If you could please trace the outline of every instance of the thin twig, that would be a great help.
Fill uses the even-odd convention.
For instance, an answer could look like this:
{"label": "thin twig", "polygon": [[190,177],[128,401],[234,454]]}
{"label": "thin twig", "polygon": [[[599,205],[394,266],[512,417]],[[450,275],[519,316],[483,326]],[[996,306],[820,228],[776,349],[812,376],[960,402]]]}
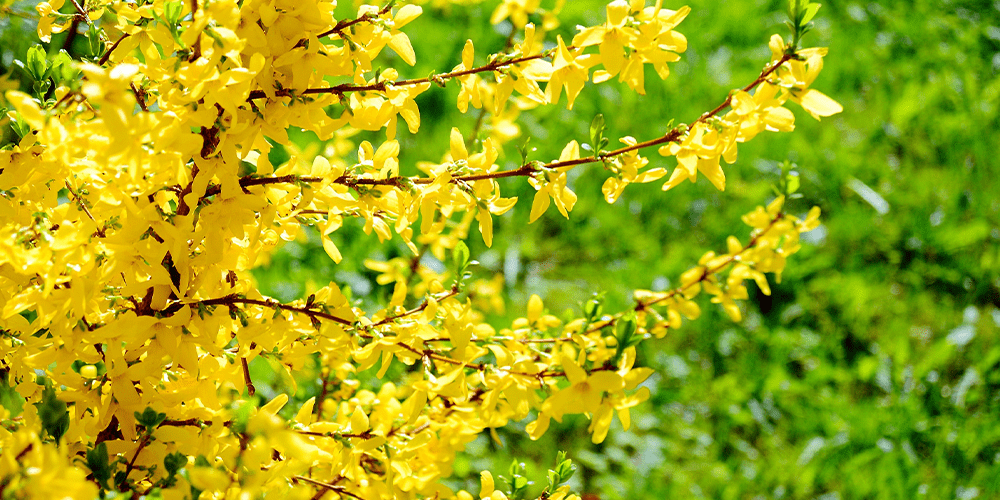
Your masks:
{"label": "thin twig", "polygon": [[706,280],[724,269],[738,259],[742,254],[755,247],[762,237],[770,231],[777,223],[785,217],[784,212],[779,212],[763,230],[751,237],[750,241],[738,252],[729,256],[725,261],[711,268],[705,268],[699,279],[670,291],[664,296],[648,302],[640,302],[635,306],[635,310],[639,311],[647,307],[667,300],[681,294],[690,288]]}
{"label": "thin twig", "polygon": [[[506,60],[498,60],[480,67],[432,75],[424,78],[399,80],[391,82],[383,81],[365,85],[347,84],[342,84],[330,87],[312,88],[297,92],[291,89],[279,89],[274,92],[274,97],[285,97],[322,94],[333,94],[342,95],[349,92],[386,91],[391,87],[409,86],[433,82],[442,82],[446,80],[488,71],[495,71],[504,67],[541,58],[548,57],[546,53]],[[269,97],[265,90],[253,90],[248,96],[247,101]]]}
{"label": "thin twig", "polygon": [[368,13],[358,18],[349,20],[343,20],[337,23],[334,27],[327,31],[320,33],[316,38],[322,38],[340,32],[349,27],[362,22],[369,21],[387,13],[392,9],[393,2],[389,2],[375,14]]}
{"label": "thin twig", "polygon": [[[91,221],[93,221],[96,225],[97,221],[89,210],[84,201],[73,189],[68,180],[65,181],[65,185],[72,198],[76,201],[78,205]],[[106,237],[105,228],[103,227],[99,227],[96,233],[99,237],[103,238]]]}
{"label": "thin twig", "polygon": [[349,491],[344,487],[322,482],[301,475],[297,475],[292,479],[303,481],[313,485],[321,487],[327,490],[354,498],[358,500],[365,500],[365,499]]}
{"label": "thin twig", "polygon": [[72,0],[72,2],[78,13],[78,14],[75,18],[83,19],[88,25],[92,25],[93,21],[89,17],[87,12],[80,4],[77,0]]}
{"label": "thin twig", "polygon": [[254,396],[256,392],[256,388],[252,381],[250,374],[247,359],[245,356],[241,358],[241,364],[244,380],[249,396]]}
{"label": "thin twig", "polygon": [[[381,326],[395,321],[404,317],[419,313],[428,307],[430,301],[425,301],[416,307],[399,314],[387,317],[369,326],[368,328]],[[437,301],[441,301],[459,294],[459,289],[457,285],[454,285],[450,291],[440,296],[433,298]]]}
{"label": "thin twig", "polygon": [[125,33],[105,52],[100,59],[97,64],[100,66],[102,66],[108,62],[110,58],[112,53],[124,40],[130,36],[131,34]]}
{"label": "thin twig", "polygon": [[149,110],[145,101],[145,98],[143,97],[144,91],[140,91],[140,89],[135,86],[135,84],[130,82],[130,87],[136,99],[137,103],[144,112],[148,112]]}
{"label": "thin twig", "polygon": [[[193,62],[201,57],[201,49],[202,33],[199,32],[198,36],[196,38],[192,52],[189,58],[188,57],[188,62]],[[192,20],[194,20],[198,11],[198,0],[190,0],[190,4],[191,14]]]}
{"label": "thin twig", "polygon": [[33,449],[33,443],[29,443],[26,447],[15,456],[15,460],[16,462],[20,462],[24,457],[26,455]]}
{"label": "thin twig", "polygon": [[134,469],[135,463],[141,451],[148,445],[151,440],[151,435],[148,431],[141,439],[135,452],[132,458],[128,463],[125,471],[122,477],[122,481],[119,485],[120,491],[125,492],[127,491],[127,485],[126,485],[128,476],[132,471]]}
{"label": "thin twig", "polygon": [[189,304],[190,305],[202,304],[207,306],[220,305],[232,306],[239,304],[257,305],[262,307],[277,308],[293,312],[296,312],[319,318],[329,320],[344,325],[349,326],[354,325],[352,321],[345,319],[320,311],[313,310],[305,307],[298,307],[284,304],[272,299],[264,300],[260,300],[244,298],[233,294],[218,298],[205,300]]}
{"label": "thin twig", "polygon": [[326,375],[328,376],[322,378],[322,383],[321,392],[316,402],[315,409],[317,416],[317,421],[322,421],[323,417],[323,408],[322,410],[323,403],[328,393],[328,387],[330,383],[330,378],[334,375],[332,370]]}
{"label": "thin twig", "polygon": [[[451,179],[451,183],[472,182],[480,180],[527,176],[543,170],[568,167],[604,161],[628,152],[678,141],[682,138],[684,133],[689,127],[679,125],[660,137],[593,156],[570,160],[550,162],[538,167],[528,163],[511,170],[456,176]],[[434,182],[434,178],[420,177],[414,178],[392,177],[380,179],[360,178],[345,174],[331,182],[354,188],[358,186],[388,186],[400,188],[407,184],[429,184]],[[245,178],[240,180],[240,186],[298,182],[311,183],[322,182],[324,179],[289,175],[288,176],[267,178]],[[781,59],[770,65],[751,83],[742,90],[749,92],[766,80],[770,75],[786,62],[796,56],[786,54]],[[692,123],[704,122],[717,115],[731,104],[732,97],[728,96],[722,103],[712,110],[703,114]],[[462,71],[428,78],[442,78],[474,72],[478,69]],[[206,191],[206,196],[217,193],[221,188],[216,186]],[[394,84],[399,85],[409,82],[427,81],[427,78],[419,80],[405,80]],[[374,86],[367,86],[366,89],[374,89]],[[520,60],[540,57],[532,56]],[[319,91],[324,89],[310,89],[314,91]],[[341,90],[348,88],[341,86]]]}

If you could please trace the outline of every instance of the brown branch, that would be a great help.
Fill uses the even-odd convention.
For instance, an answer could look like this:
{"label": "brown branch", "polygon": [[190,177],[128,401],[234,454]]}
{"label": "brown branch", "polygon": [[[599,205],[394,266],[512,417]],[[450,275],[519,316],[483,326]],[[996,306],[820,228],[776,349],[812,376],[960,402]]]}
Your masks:
{"label": "brown branch", "polygon": [[[370,439],[381,436],[374,434],[369,430],[361,433],[353,434],[349,433],[327,432],[322,432],[303,430],[294,430],[297,433],[305,436],[327,438],[347,438]],[[387,438],[399,435],[406,437],[411,437],[430,427],[425,424],[414,429],[409,434],[401,432],[403,428],[407,424],[402,424],[398,426],[391,428],[389,432],[383,437]]]}
{"label": "brown branch", "polygon": [[325,399],[328,393],[328,386],[330,385],[332,376],[335,374],[332,370],[326,375],[328,376],[322,378],[322,383],[321,392],[315,406],[316,416],[317,414],[317,420],[323,420],[322,406]]}
{"label": "brown branch", "polygon": [[729,258],[714,267],[704,269],[701,277],[697,280],[677,288],[670,291],[664,296],[649,302],[639,302],[635,307],[635,311],[640,311],[646,307],[662,302],[681,294],[688,289],[700,283],[705,281],[710,277],[724,269],[735,261],[744,253],[755,247],[762,237],[774,227],[780,219],[781,221],[785,216],[784,212],[779,212],[763,230],[751,237],[750,241],[737,253],[729,256]]}
{"label": "brown branch", "polygon": [[130,36],[131,34],[125,33],[110,47],[100,59],[97,64],[100,66],[102,66],[108,62],[110,58],[113,51],[121,44],[123,40]]}
{"label": "brown branch", "polygon": [[196,162],[192,167],[191,174],[192,179],[184,188],[179,190],[178,197],[178,202],[177,215],[184,216],[189,214],[191,208],[186,202],[185,197],[192,192],[195,178],[196,178],[200,170]]}
{"label": "brown branch", "polygon": [[[244,177],[239,180],[239,185],[243,188],[254,186],[259,186],[277,184],[289,184],[301,182],[304,183],[317,183],[322,182],[323,178],[313,177],[307,177],[291,174],[278,177]],[[221,193],[221,186],[216,184],[208,187],[198,202],[204,199]]]}
{"label": "brown branch", "polygon": [[471,133],[465,142],[467,149],[471,149],[475,142],[483,126],[485,119],[485,117],[488,113],[486,106],[483,106],[480,110]]}
{"label": "brown branch", "polygon": [[244,381],[246,385],[249,396],[254,396],[256,392],[256,388],[252,381],[249,371],[248,362],[245,356],[241,358],[241,364],[243,375]]}
{"label": "brown branch", "polygon": [[[73,189],[68,180],[65,181],[65,185],[72,198],[76,201],[78,205],[91,221],[93,221],[96,225],[97,221],[89,210],[84,201]],[[99,227],[95,234],[102,238],[106,237],[105,227]]]}
{"label": "brown branch", "polygon": [[199,419],[195,418],[190,418],[183,420],[178,420],[168,419],[161,422],[160,426],[175,426],[179,427],[188,426],[193,426],[210,425],[213,423],[210,421],[203,421]]}
{"label": "brown branch", "polygon": [[314,317],[329,320],[347,326],[352,326],[354,322],[321,311],[317,311],[306,307],[299,307],[283,304],[273,299],[261,300],[251,299],[240,297],[235,294],[231,294],[220,298],[205,300],[188,304],[191,305],[202,304],[208,306],[219,305],[234,306],[240,304],[256,305],[264,307],[277,308],[288,311],[305,314]]}
{"label": "brown branch", "polygon": [[[566,167],[606,160],[628,152],[677,141],[681,138],[688,127],[680,125],[669,131],[661,137],[621,148],[598,155],[572,160],[551,162],[545,165],[545,168],[555,168]],[[751,83],[742,89],[748,92],[760,84],[783,64],[795,56],[786,54],[780,60],[769,66]],[[703,114],[696,120],[692,124],[706,121],[717,115],[731,104],[732,96],[730,95],[714,109]]]}
{"label": "brown branch", "polygon": [[[370,328],[382,326],[404,317],[419,313],[428,307],[429,303],[428,301],[424,301],[423,303],[416,307],[399,314],[387,317],[367,327]],[[435,298],[435,300],[440,301],[454,296],[459,293],[459,289],[457,285],[454,285],[449,292],[441,296]]]}
{"label": "brown branch", "polygon": [[75,100],[78,98],[82,100],[86,99],[84,95],[77,92],[70,90],[52,106],[53,110],[57,109],[61,106],[67,102],[71,100]]}
{"label": "brown branch", "polygon": [[33,443],[29,443],[26,447],[15,456],[15,460],[16,462],[20,462],[24,457],[26,455],[33,449]]}
{"label": "brown branch", "polygon": [[296,430],[295,432],[302,435],[314,437],[337,438],[348,438],[371,439],[379,436],[368,431],[356,434],[348,433],[326,432],[322,432],[302,430]]}
{"label": "brown branch", "polygon": [[350,492],[344,487],[322,482],[300,475],[295,475],[292,480],[303,481],[316,486],[321,487],[327,490],[332,491],[341,495],[345,495],[360,500],[365,500],[365,499],[355,494]]}
{"label": "brown branch", "polygon": [[317,38],[322,38],[336,33],[338,34],[344,30],[356,24],[369,21],[379,17],[389,12],[395,2],[390,1],[381,9],[376,14],[367,13],[358,18],[349,20],[343,20],[339,22],[331,29],[317,35]]}
{"label": "brown branch", "polygon": [[[712,268],[706,268],[698,280],[666,292],[664,296],[648,302],[637,301],[634,311],[641,311],[652,305],[668,300],[681,294],[688,289],[705,281],[731,264],[740,256],[757,245],[760,239],[779,221],[784,218],[785,213],[778,213],[772,220],[769,225],[759,233],[753,236],[746,246],[724,262]],[[610,326],[615,326],[622,314],[618,314],[606,320],[602,320],[600,325],[595,324],[581,334],[589,334]],[[536,342],[554,342],[569,340],[572,338],[562,338],[558,339],[541,339]],[[670,329],[669,324],[664,324],[663,328]],[[529,339],[521,339],[524,344]]]}
{"label": "brown branch", "polygon": [[409,272],[404,282],[407,289],[409,289],[420,268],[421,261],[426,252],[430,247],[430,243],[426,243],[421,246],[416,255],[411,258],[408,268]]}
{"label": "brown branch", "polygon": [[[496,366],[482,363],[470,363],[454,359],[440,354],[430,349],[418,349],[402,342],[397,342],[395,345],[416,354],[422,358],[471,369],[482,372],[490,368]],[[526,372],[511,370],[502,370],[507,374],[523,376],[538,379],[541,386],[544,385],[540,379],[547,378],[561,377],[565,376],[565,372],[560,372],[544,370],[540,372]],[[590,371],[604,371],[608,368],[596,368]]]}
{"label": "brown branch", "polygon": [[[510,170],[460,176],[456,176],[451,179],[452,183],[525,176],[529,176],[541,170],[568,167],[608,160],[622,154],[641,149],[679,141],[689,126],[678,125],[660,137],[593,156],[563,161],[554,161],[537,167],[529,163]],[[423,177],[414,178],[394,177],[378,179],[359,178],[344,174],[331,182],[354,188],[361,186],[388,186],[401,188],[408,183],[415,184],[431,184],[435,179]],[[320,182],[324,179],[289,175],[289,176],[266,178],[245,178],[240,180],[240,186],[296,182]],[[786,54],[782,58],[770,65],[752,82],[742,89],[749,92],[766,80],[769,76],[786,62],[796,56],[793,54]],[[722,103],[712,110],[702,114],[694,123],[704,122],[717,115],[731,104],[732,96],[728,96]],[[409,84],[413,82],[426,82],[430,79],[455,77],[482,70],[482,68],[445,74],[417,80],[405,80],[397,82],[393,85]],[[356,87],[361,90],[377,90],[377,85],[385,85],[384,82],[374,86]],[[543,56],[539,55],[519,59],[515,61],[538,58]],[[214,187],[208,191],[215,195],[220,188]],[[307,93],[324,89],[310,89]],[[341,90],[348,88],[340,85]]]}
{"label": "brown branch", "polygon": [[[192,53],[188,59],[188,62],[193,62],[201,57],[201,49],[202,33],[199,33],[195,40],[193,49]],[[192,20],[196,17],[196,13],[198,12],[198,0],[190,0],[190,4]]]}
{"label": "brown branch", "polygon": [[139,454],[149,443],[151,440],[151,434],[147,432],[142,438],[132,458],[128,463],[120,484],[119,485],[119,491],[124,492],[128,492],[127,485],[128,475],[132,472]]}
{"label": "brown branch", "polygon": [[[776,223],[785,217],[784,213],[778,213],[771,221],[769,225],[752,237],[750,241],[738,252],[714,267],[705,269],[699,279],[693,282],[671,290],[664,296],[648,302],[638,302],[633,310],[640,311],[648,307],[677,296],[693,286],[702,282],[724,269],[735,261],[743,254],[757,245],[762,237],[774,227]],[[422,357],[449,364],[461,366],[479,371],[485,371],[490,365],[464,362],[443,355],[431,349],[418,349],[400,342],[396,345]],[[621,313],[613,317],[595,322],[590,328],[580,334],[586,334],[593,333],[609,326],[615,325],[620,318]],[[546,370],[538,373],[506,371],[510,374],[538,378],[541,385],[541,378],[566,376],[564,372],[550,372]],[[522,344],[534,343],[555,343],[574,340],[571,336],[548,339],[515,339]],[[493,337],[489,339],[472,339],[472,341],[486,341],[493,340],[516,341],[511,337]],[[427,339],[425,342],[444,341],[452,340],[447,338]],[[612,369],[607,367],[597,367],[590,372]]]}
{"label": "brown branch", "polygon": [[144,112],[149,112],[144,96],[146,90],[142,90],[136,87],[135,84],[130,82],[130,87],[136,99],[137,103]]}
{"label": "brown branch", "polygon": [[77,11],[77,15],[73,19],[82,19],[88,24],[93,24],[93,22],[90,18],[86,10],[80,4],[77,0],[72,0],[73,5]]}
{"label": "brown branch", "polygon": [[[547,57],[547,52],[535,55],[506,60],[500,59],[480,67],[463,70],[431,75],[423,78],[398,80],[393,82],[379,81],[375,83],[363,85],[349,84],[341,84],[330,87],[312,88],[299,92],[289,89],[279,89],[274,92],[274,97],[286,97],[322,94],[331,94],[342,95],[349,92],[357,92],[376,91],[385,92],[391,87],[409,86],[433,82],[437,82],[488,71],[495,71],[504,67],[524,62]],[[248,96],[247,101],[268,97],[267,93],[263,90],[253,90]]]}
{"label": "brown branch", "polygon": [[78,35],[79,25],[80,21],[79,16],[74,16],[70,26],[67,30],[67,36],[63,43],[62,50],[69,52],[71,49],[73,43]]}
{"label": "brown branch", "polygon": [[113,415],[107,426],[101,431],[100,431],[95,439],[95,445],[99,444],[102,442],[114,439],[122,439],[123,435],[119,427],[118,417]]}

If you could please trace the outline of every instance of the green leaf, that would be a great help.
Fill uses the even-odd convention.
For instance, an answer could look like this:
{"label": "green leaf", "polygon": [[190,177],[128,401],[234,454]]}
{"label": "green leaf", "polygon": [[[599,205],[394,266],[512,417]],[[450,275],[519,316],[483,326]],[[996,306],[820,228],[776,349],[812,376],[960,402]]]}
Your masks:
{"label": "green leaf", "polygon": [[40,45],[36,45],[28,49],[26,59],[26,63],[23,67],[35,81],[41,81],[45,79],[48,66],[45,49]]}
{"label": "green leaf", "polygon": [[104,29],[99,29],[95,23],[90,23],[86,36],[91,57],[98,58],[103,55],[104,45],[101,40],[101,35]]}
{"label": "green leaf", "polygon": [[528,479],[524,476],[515,476],[513,482],[513,487],[515,491],[517,491],[526,488],[528,485]]}
{"label": "green leaf", "polygon": [[166,21],[171,24],[176,24],[180,19],[180,15],[183,9],[183,2],[179,0],[175,0],[166,3],[164,11]]}
{"label": "green leaf", "polygon": [[31,127],[24,119],[23,116],[18,112],[14,112],[14,118],[11,122],[11,126],[17,135],[20,140],[22,138],[33,131]]}
{"label": "green leaf", "polygon": [[36,404],[38,411],[38,415],[42,423],[43,430],[56,441],[58,442],[68,429],[69,425],[69,413],[67,409],[67,405],[56,397],[55,391],[51,386],[47,386],[44,391],[42,401]]}
{"label": "green leaf", "polygon": [[142,413],[134,412],[134,415],[138,424],[146,428],[147,432],[151,432],[166,419],[166,414],[157,412],[151,408],[147,407]]}
{"label": "green leaf", "polygon": [[802,18],[799,24],[800,26],[804,26],[811,21],[821,7],[821,4],[812,3],[808,3],[804,8],[802,14]]}
{"label": "green leaf", "polygon": [[595,294],[595,296],[586,302],[583,306],[584,317],[586,318],[588,323],[592,323],[603,314],[603,308],[604,294]]}
{"label": "green leaf", "polygon": [[556,473],[560,476],[560,483],[564,483],[573,476],[577,469],[575,464],[573,464],[572,460],[565,460],[560,462],[556,469]]}
{"label": "green leaf", "polygon": [[590,131],[590,137],[591,143],[596,149],[601,149],[600,143],[603,138],[603,134],[605,130],[605,120],[602,114],[597,114],[592,121],[589,131]]}
{"label": "green leaf", "polygon": [[800,180],[799,176],[797,172],[789,172],[785,178],[786,185],[785,194],[789,195],[793,194],[797,192],[800,186]]}
{"label": "green leaf", "polygon": [[639,343],[643,337],[635,335],[637,328],[637,321],[634,312],[629,312],[619,320],[616,330],[617,347],[614,362],[617,363],[626,349]]}
{"label": "green leaf", "polygon": [[452,252],[453,266],[456,272],[456,276],[461,276],[463,273],[469,262],[470,256],[470,252],[465,242],[460,240]]}
{"label": "green leaf", "polygon": [[526,137],[522,145],[518,146],[518,150],[521,157],[521,164],[523,165],[527,164],[527,158],[529,153],[537,150],[537,148],[533,148],[529,149],[528,145],[530,142],[531,137]]}
{"label": "green leaf", "polygon": [[73,87],[79,85],[80,77],[80,72],[75,66],[72,58],[66,50],[61,50],[53,59],[49,70],[50,76],[58,83]]}
{"label": "green leaf", "polygon": [[180,452],[175,452],[164,456],[164,465],[169,476],[173,476],[182,468],[187,465],[188,457]]}
{"label": "green leaf", "polygon": [[[240,434],[245,432],[251,416],[252,408],[252,403],[244,401],[239,403],[233,410],[233,416],[231,428],[232,432]],[[204,457],[198,457],[202,459]]]}
{"label": "green leaf", "polygon": [[112,471],[110,466],[106,443],[102,442],[86,452],[86,458],[87,466],[100,486],[105,489],[110,489],[107,482],[112,477]]}

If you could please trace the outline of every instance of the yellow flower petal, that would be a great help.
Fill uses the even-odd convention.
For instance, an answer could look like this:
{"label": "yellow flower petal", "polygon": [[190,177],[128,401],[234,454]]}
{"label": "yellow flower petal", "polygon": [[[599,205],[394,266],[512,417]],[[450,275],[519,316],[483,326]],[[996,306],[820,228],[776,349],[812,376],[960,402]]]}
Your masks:
{"label": "yellow flower petal", "polygon": [[572,359],[565,355],[561,355],[560,358],[561,359],[560,364],[562,365],[568,379],[573,385],[587,380],[587,373]]}
{"label": "yellow flower petal", "polygon": [[388,46],[399,55],[402,60],[412,67],[416,63],[415,53],[409,40],[405,33],[397,33],[391,37],[388,43]]}
{"label": "yellow flower petal", "polygon": [[482,471],[480,475],[481,485],[480,498],[487,498],[491,497],[495,489],[495,485],[493,477],[489,471]]}
{"label": "yellow flower petal", "polygon": [[818,120],[822,117],[830,116],[842,112],[843,108],[840,104],[819,91],[812,89],[808,89],[805,93],[800,96],[800,103],[812,116]]}
{"label": "yellow flower petal", "polygon": [[549,198],[549,194],[547,190],[543,189],[536,192],[533,201],[529,219],[529,223],[533,222],[545,212],[548,207],[550,202]]}

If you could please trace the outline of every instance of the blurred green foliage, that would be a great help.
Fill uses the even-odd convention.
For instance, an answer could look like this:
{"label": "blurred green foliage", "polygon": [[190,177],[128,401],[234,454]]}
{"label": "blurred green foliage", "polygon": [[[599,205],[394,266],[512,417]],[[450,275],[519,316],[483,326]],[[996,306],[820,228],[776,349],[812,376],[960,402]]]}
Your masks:
{"label": "blurred green foliage", "polygon": [[[633,429],[624,433],[616,423],[604,444],[591,445],[583,418],[571,419],[535,443],[524,437],[522,421],[498,432],[504,447],[482,435],[457,462],[452,486],[477,491],[479,470],[505,471],[512,458],[523,460],[538,492],[558,449],[582,466],[571,482],[577,491],[613,498],[1000,498],[1000,163],[996,155],[1000,115],[1000,2],[914,0],[903,2],[831,2],[824,5],[803,45],[831,48],[816,88],[843,103],[845,112],[818,123],[798,109],[795,133],[763,136],[740,148],[739,162],[727,168],[728,189],[721,194],[704,181],[663,193],[654,185],[629,187],[615,205],[607,205],[599,193],[605,174],[597,165],[575,170],[570,185],[581,197],[568,221],[552,209],[536,223],[527,226],[532,188],[520,179],[504,180],[503,189],[523,200],[511,213],[497,219],[493,248],[486,249],[475,230],[468,241],[478,277],[504,276],[507,313],[489,318],[499,328],[524,312],[528,295],[538,292],[554,315],[575,310],[595,291],[607,291],[606,312],[628,308],[635,288],[664,289],[707,250],[723,248],[727,235],[747,236],[738,216],[769,200],[785,159],[797,163],[804,197],[788,206],[802,214],[813,204],[822,206],[824,225],[811,234],[770,297],[752,293],[742,324],[734,324],[707,302],[704,316],[661,340],[640,343],[640,362],[658,370],[649,381],[653,399],[633,410]],[[694,0],[691,15],[677,28],[689,38],[689,48],[665,82],[649,71],[644,97],[611,83],[586,88],[571,111],[557,105],[522,114],[519,124],[534,151],[528,159],[553,160],[569,140],[587,141],[592,117],[603,113],[611,140],[630,134],[643,141],[666,132],[668,121],[689,122],[753,79],[769,58],[768,37],[784,30],[784,1],[729,2]],[[346,286],[363,307],[374,310],[391,293],[362,262],[409,254],[403,245],[378,246],[350,220],[335,236],[345,260],[334,267],[316,236],[289,243],[255,274],[263,289],[281,300],[303,297],[311,286],[334,280]],[[410,69],[388,52],[381,63],[401,68],[401,77],[419,77],[457,65],[465,39],[474,39],[479,57],[502,47],[511,27],[487,23],[496,0],[478,5],[438,9],[427,3],[424,16],[407,27],[419,63]],[[416,137],[400,129],[402,173],[414,173],[416,161],[439,159],[447,150],[449,128],[472,132],[478,111],[460,115],[455,108],[456,85],[421,95],[422,128]],[[0,73],[10,74],[13,59],[27,51],[24,2],[0,1]],[[574,26],[602,22],[604,1],[573,0],[561,12],[563,37],[572,36]],[[261,398],[268,398],[286,374],[262,359],[250,367]],[[300,149],[319,151],[314,135],[291,134]],[[317,380],[299,380],[300,401],[318,393]],[[520,160],[512,143],[501,160],[509,168]],[[351,1],[338,6],[338,18],[354,17]],[[382,134],[362,133],[350,139],[382,142]],[[362,385],[377,386],[373,373],[362,374]],[[674,166],[651,151],[653,164]],[[67,42],[55,37],[49,55]]]}

